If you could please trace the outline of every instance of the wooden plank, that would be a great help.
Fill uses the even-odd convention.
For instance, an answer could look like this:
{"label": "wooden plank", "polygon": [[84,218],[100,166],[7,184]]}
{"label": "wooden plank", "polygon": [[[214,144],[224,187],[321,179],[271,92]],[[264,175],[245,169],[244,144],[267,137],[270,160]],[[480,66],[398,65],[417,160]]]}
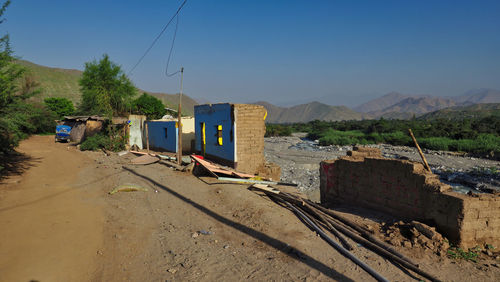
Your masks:
{"label": "wooden plank", "polygon": [[222,168],[208,161],[202,159],[194,155],[191,155],[191,158],[202,165],[202,166],[208,170],[213,173],[219,173],[231,176],[237,176],[241,178],[251,178],[255,175],[242,173],[236,171]]}
{"label": "wooden plank", "polygon": [[297,184],[280,182],[269,181],[257,180],[250,179],[234,178],[222,177],[218,177],[218,180],[226,181],[230,181],[239,183],[252,184],[256,184],[275,185],[294,186],[298,186]]}
{"label": "wooden plank", "polygon": [[253,184],[251,187],[259,190],[266,191],[271,193],[278,194],[280,193],[280,191],[274,188],[267,185],[259,184]]}
{"label": "wooden plank", "polygon": [[414,142],[419,153],[421,158],[422,158],[425,168],[430,172],[432,172],[430,166],[429,166],[425,157],[411,129],[408,129],[410,135]]}

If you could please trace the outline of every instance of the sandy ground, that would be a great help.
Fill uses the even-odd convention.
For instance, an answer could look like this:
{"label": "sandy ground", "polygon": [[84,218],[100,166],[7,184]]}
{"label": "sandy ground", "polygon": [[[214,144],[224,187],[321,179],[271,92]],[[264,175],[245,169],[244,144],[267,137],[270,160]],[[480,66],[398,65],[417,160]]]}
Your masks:
{"label": "sandy ground", "polygon": [[[189,173],[175,171],[161,164],[134,166],[127,163],[134,157],[129,154],[122,157],[114,154],[108,157],[101,152],[80,152],[64,143],[54,143],[52,136],[35,136],[22,142],[18,150],[28,156],[20,165],[26,169],[0,180],[0,281],[238,281],[242,280],[263,281],[275,280],[284,281],[375,281],[367,273],[337,252],[303,224],[293,213],[242,185],[216,183],[210,178],[197,178]],[[426,270],[446,281],[498,281],[500,270],[496,264],[456,261],[430,254],[414,254],[410,248],[400,250],[412,257]],[[409,275],[393,264],[360,246],[356,247],[353,253],[391,281],[419,281],[418,277]],[[148,192],[120,192],[113,195],[107,193],[114,188],[125,183],[147,188]],[[357,220],[369,220],[360,216]]]}
{"label": "sandy ground", "polygon": [[86,171],[93,161],[73,149],[68,151],[66,144],[54,144],[52,136],[34,136],[20,145],[19,151],[29,157],[22,165],[28,168],[22,175],[15,175],[3,180],[0,189],[0,281],[28,281],[32,280],[47,281],[85,281],[94,274],[96,267],[95,262],[96,252],[103,243],[104,203],[94,185],[98,182],[101,175],[99,171],[95,171],[92,178],[83,178],[81,173]]}

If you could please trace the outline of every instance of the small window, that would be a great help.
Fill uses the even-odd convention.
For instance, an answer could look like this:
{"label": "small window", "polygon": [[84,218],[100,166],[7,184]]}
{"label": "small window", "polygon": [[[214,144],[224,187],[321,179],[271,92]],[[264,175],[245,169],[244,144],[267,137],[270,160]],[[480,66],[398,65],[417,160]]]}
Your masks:
{"label": "small window", "polygon": [[205,155],[206,149],[206,139],[205,124],[206,123],[202,122],[200,124],[202,134],[201,138],[202,138],[201,142],[202,148],[202,152],[200,152],[204,155]]}
{"label": "small window", "polygon": [[164,128],[165,136],[165,138],[168,138],[168,129],[166,128]]}
{"label": "small window", "polygon": [[217,128],[217,135],[218,145],[221,146],[223,145],[222,130],[222,125],[218,125]]}

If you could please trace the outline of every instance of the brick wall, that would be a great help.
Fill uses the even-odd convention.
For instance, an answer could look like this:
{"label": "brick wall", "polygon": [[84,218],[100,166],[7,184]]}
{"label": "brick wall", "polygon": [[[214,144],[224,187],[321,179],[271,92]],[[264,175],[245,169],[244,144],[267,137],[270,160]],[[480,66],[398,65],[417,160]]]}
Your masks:
{"label": "brick wall", "polygon": [[464,213],[461,224],[461,239],[466,246],[473,246],[481,244],[491,244],[496,247],[500,247],[500,197],[491,195],[483,195],[485,196],[474,198],[468,197],[464,201]]}
{"label": "brick wall", "polygon": [[234,104],[233,109],[235,118],[236,136],[236,169],[245,172],[255,174],[265,162],[264,155],[264,147],[265,123],[264,119],[266,112],[265,108],[259,105],[241,104]]}
{"label": "brick wall", "polygon": [[378,149],[366,148],[357,148],[349,156],[335,160],[322,162],[320,166],[320,182],[321,202],[327,205],[338,203],[344,203],[353,204],[385,212],[401,218],[421,221],[434,226],[452,242],[465,248],[487,243],[496,246],[500,246],[500,197],[492,195],[483,195],[479,197],[473,197],[457,193],[451,191],[451,187],[440,182],[438,176],[426,171],[422,164],[405,160],[388,159],[382,158]]}

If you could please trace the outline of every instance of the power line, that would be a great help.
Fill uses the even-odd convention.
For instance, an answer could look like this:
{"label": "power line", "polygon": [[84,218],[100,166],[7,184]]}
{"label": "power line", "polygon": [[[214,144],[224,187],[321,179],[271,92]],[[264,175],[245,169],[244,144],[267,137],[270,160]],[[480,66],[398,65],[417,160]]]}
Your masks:
{"label": "power line", "polygon": [[[149,52],[159,39],[173,20],[177,17],[179,13],[185,4],[186,4],[187,0],[183,0],[185,1],[180,5],[175,14],[174,14],[163,28],[156,38],[154,39],[152,43],[147,49],[137,62],[128,73],[127,75],[130,75],[135,68],[141,63],[144,58]],[[175,41],[175,36],[174,39]]]}
{"label": "power line", "polygon": [[177,15],[177,17],[175,29],[172,41],[171,46],[168,57],[165,71],[165,75],[168,77],[171,77],[180,72],[180,70],[170,74],[168,72],[168,68],[170,61],[174,45],[178,28],[179,20],[179,15]]}

